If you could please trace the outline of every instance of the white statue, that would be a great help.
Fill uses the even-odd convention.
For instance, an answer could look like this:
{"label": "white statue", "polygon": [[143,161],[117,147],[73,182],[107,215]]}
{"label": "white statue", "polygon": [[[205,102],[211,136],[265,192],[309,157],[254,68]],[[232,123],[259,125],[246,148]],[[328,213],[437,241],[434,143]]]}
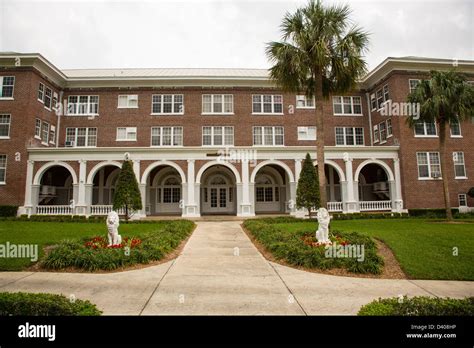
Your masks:
{"label": "white statue", "polygon": [[108,239],[109,243],[108,246],[120,244],[122,243],[122,238],[119,234],[118,232],[119,222],[119,216],[116,211],[111,211],[107,216],[106,225],[107,223],[108,233]]}
{"label": "white statue", "polygon": [[329,225],[331,217],[328,212],[326,208],[319,208],[317,211],[318,229],[316,232],[316,238],[320,244],[321,243],[328,244],[332,244],[332,243],[329,238],[328,233],[329,235]]}

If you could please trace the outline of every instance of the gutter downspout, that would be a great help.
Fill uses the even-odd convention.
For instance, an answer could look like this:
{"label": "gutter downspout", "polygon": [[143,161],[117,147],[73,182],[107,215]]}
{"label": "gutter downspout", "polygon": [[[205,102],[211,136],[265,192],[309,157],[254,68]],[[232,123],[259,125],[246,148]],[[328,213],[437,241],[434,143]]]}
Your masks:
{"label": "gutter downspout", "polygon": [[373,146],[373,129],[372,124],[371,109],[369,93],[366,92],[366,97],[367,105],[369,120],[369,131],[370,141],[370,145]]}
{"label": "gutter downspout", "polygon": [[60,128],[61,115],[63,111],[63,96],[64,92],[60,90],[59,95],[59,107],[57,111],[57,122],[56,141],[56,148],[59,148],[59,144]]}

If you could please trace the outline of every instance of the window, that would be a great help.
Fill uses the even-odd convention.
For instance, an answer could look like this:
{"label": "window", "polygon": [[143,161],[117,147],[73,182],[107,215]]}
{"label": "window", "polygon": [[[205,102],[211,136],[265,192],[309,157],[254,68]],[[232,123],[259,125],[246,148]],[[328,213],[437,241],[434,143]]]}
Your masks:
{"label": "window", "polygon": [[387,138],[386,126],[385,122],[383,122],[379,124],[379,128],[380,142],[381,144],[386,142]]}
{"label": "window", "polygon": [[66,146],[79,147],[95,147],[97,144],[97,128],[87,128],[84,127],[80,128],[66,128]]}
{"label": "window", "polygon": [[173,95],[166,94],[162,95],[152,95],[152,114],[184,114],[184,99],[183,95],[179,94]]}
{"label": "window", "polygon": [[391,137],[393,134],[392,123],[391,119],[387,119],[386,122],[387,134],[387,138]]}
{"label": "window", "polygon": [[388,85],[384,85],[383,87],[383,91],[384,101],[388,101],[390,99],[389,94],[389,90]]}
{"label": "window", "polygon": [[372,93],[370,97],[371,109],[373,111],[377,109],[377,103],[375,93]]}
{"label": "window", "polygon": [[409,79],[409,91],[410,93],[414,92],[421,81],[422,80],[416,79]]}
{"label": "window", "polygon": [[381,89],[376,92],[377,105],[377,109],[381,109],[383,105],[384,101],[383,96],[383,92]]}
{"label": "window", "polygon": [[376,125],[373,127],[374,137],[374,143],[378,143],[379,141],[379,134],[378,125]]}
{"label": "window", "polygon": [[8,139],[10,136],[10,130],[11,116],[8,114],[0,114],[0,139]]}
{"label": "window", "polygon": [[263,127],[253,127],[253,145],[258,146],[277,146],[284,145],[284,132],[283,127],[279,126],[265,126]]}
{"label": "window", "polygon": [[358,145],[364,145],[364,136],[362,127],[335,127],[336,137],[336,145],[339,146],[344,145],[349,146]]}
{"label": "window", "polygon": [[451,137],[461,137],[461,131],[460,124],[458,120],[455,121],[450,123],[450,129]]}
{"label": "window", "polygon": [[437,152],[418,152],[417,155],[418,175],[419,179],[423,179],[438,178],[441,176],[441,171],[439,153]]}
{"label": "window", "polygon": [[49,139],[49,123],[45,122],[42,122],[42,129],[41,140],[43,144],[47,144]]}
{"label": "window", "polygon": [[6,172],[7,158],[5,154],[0,154],[0,184],[5,184],[6,180]]}
{"label": "window", "polygon": [[233,146],[234,142],[234,128],[230,126],[204,126],[202,129],[202,146]]}
{"label": "window", "polygon": [[0,98],[13,98],[14,85],[15,77],[13,76],[0,76]]}
{"label": "window", "polygon": [[203,94],[202,97],[202,114],[233,114],[233,95],[229,94],[219,95],[221,94]]}
{"label": "window", "polygon": [[35,128],[35,138],[41,139],[41,121],[40,119],[36,119]]}
{"label": "window", "polygon": [[361,101],[361,97],[356,96],[352,97],[345,97],[337,96],[333,98],[333,105],[334,115],[362,115]]}
{"label": "window", "polygon": [[183,127],[151,127],[151,146],[183,146]]}
{"label": "window", "polygon": [[299,127],[297,128],[298,134],[298,140],[316,140],[316,127],[310,126],[308,127]]}
{"label": "window", "polygon": [[253,114],[283,114],[283,104],[281,95],[252,95],[252,110]]}
{"label": "window", "polygon": [[137,139],[137,128],[135,127],[117,127],[117,134],[116,141],[136,141]]}
{"label": "window", "polygon": [[430,137],[437,136],[437,129],[435,123],[421,122],[417,122],[419,123],[416,123],[414,128],[415,132],[415,137]]}
{"label": "window", "polygon": [[94,96],[83,95],[79,96],[68,96],[68,115],[98,115],[99,100],[99,96]]}
{"label": "window", "polygon": [[55,92],[53,92],[52,106],[55,111],[57,110],[59,106],[58,103],[58,94]]}
{"label": "window", "polygon": [[465,194],[459,194],[458,197],[459,207],[467,207],[467,195]]}
{"label": "window", "polygon": [[51,125],[50,128],[49,142],[52,144],[55,144],[55,140],[56,136],[55,126]]}
{"label": "window", "polygon": [[44,101],[44,91],[45,87],[43,83],[39,83],[38,94],[38,99],[42,104]]}
{"label": "window", "polygon": [[307,109],[314,109],[315,107],[315,99],[314,97],[310,98],[304,95],[296,95],[296,108]]}
{"label": "window", "polygon": [[138,108],[138,95],[119,95],[118,98],[118,108]]}
{"label": "window", "polygon": [[46,87],[44,97],[44,104],[47,109],[51,109],[52,97],[52,90],[50,88]]}
{"label": "window", "polygon": [[458,179],[462,179],[466,178],[465,162],[464,157],[464,153],[462,152],[453,152],[453,158],[455,173],[455,178]]}

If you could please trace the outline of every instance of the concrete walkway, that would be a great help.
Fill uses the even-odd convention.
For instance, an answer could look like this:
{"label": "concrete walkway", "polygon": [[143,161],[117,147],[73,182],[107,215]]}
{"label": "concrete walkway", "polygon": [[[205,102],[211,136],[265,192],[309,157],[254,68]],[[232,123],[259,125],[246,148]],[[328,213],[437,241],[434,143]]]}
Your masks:
{"label": "concrete walkway", "polygon": [[304,272],[266,261],[241,229],[238,221],[210,222],[197,222],[198,226],[178,258],[166,263],[137,270],[105,274],[30,272],[0,272],[0,291],[22,291],[60,293],[82,299],[89,299],[107,314],[154,315],[200,315],[214,314],[219,315],[299,315],[356,314],[360,306],[380,297],[389,297],[401,295],[420,295],[457,297],[474,296],[474,282],[393,280],[341,277]]}

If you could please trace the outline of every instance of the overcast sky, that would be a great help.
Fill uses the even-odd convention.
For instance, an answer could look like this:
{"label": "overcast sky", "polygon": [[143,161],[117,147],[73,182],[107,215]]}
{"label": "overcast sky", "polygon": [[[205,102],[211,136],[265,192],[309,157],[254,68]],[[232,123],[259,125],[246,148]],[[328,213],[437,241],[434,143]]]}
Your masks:
{"label": "overcast sky", "polygon": [[[81,68],[186,67],[215,67],[268,68],[269,64],[264,53],[266,43],[280,38],[279,25],[286,11],[292,12],[307,1],[269,0],[264,1],[236,0],[212,1],[196,0],[176,1],[40,1],[0,0],[0,51],[39,52],[61,69]],[[369,67],[373,68],[388,56],[418,56],[474,60],[474,0],[437,1],[427,0],[393,1],[352,0],[349,4],[353,10],[352,19],[371,34],[370,51],[367,56]],[[326,4],[336,1],[326,0]]]}

